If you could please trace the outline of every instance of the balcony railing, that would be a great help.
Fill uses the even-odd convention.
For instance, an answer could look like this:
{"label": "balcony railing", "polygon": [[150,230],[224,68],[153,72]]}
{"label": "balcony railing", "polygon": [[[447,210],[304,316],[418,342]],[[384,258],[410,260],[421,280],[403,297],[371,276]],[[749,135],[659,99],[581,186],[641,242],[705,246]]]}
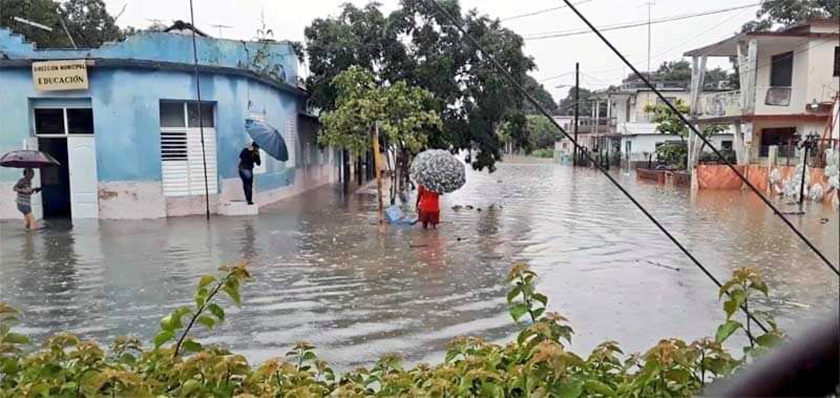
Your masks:
{"label": "balcony railing", "polygon": [[724,117],[731,116],[737,116],[741,115],[741,94],[739,90],[725,92],[711,93],[701,95],[698,109],[700,112],[700,117],[705,118]]}

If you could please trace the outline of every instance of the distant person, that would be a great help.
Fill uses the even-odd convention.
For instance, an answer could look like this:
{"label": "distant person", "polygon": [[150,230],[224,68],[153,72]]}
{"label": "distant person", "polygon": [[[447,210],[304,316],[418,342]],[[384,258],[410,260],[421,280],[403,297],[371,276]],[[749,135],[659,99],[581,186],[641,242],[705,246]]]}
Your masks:
{"label": "distant person", "polygon": [[440,209],[439,198],[440,194],[430,190],[423,185],[419,185],[417,197],[416,207],[418,211],[418,221],[422,223],[424,229],[428,229],[430,223],[435,230],[439,220]]}
{"label": "distant person", "polygon": [[32,187],[32,180],[34,176],[34,171],[28,168],[23,171],[23,177],[14,185],[13,190],[17,193],[16,202],[18,210],[24,215],[25,221],[25,229],[36,230],[37,228],[31,206],[31,195],[41,191],[41,187],[35,188]]}
{"label": "distant person", "polygon": [[252,142],[241,151],[239,157],[239,165],[238,167],[239,175],[242,181],[244,194],[248,205],[253,205],[252,197],[253,189],[253,172],[254,164],[261,165],[261,161],[259,153],[259,146],[254,142]]}

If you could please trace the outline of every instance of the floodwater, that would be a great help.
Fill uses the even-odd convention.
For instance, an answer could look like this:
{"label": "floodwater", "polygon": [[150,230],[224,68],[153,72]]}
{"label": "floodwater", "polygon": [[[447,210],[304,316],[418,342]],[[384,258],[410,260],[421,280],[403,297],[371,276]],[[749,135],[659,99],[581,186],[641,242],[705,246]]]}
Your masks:
{"label": "floodwater", "polygon": [[[0,223],[0,298],[25,312],[22,331],[39,338],[64,329],[107,344],[117,335],[136,334],[149,341],[158,327],[158,320],[176,306],[189,304],[199,276],[229,262],[246,259],[255,278],[243,287],[244,305],[237,310],[228,302],[229,320],[212,332],[199,332],[202,341],[224,344],[257,362],[284,354],[295,341],[314,342],[320,355],[341,369],[370,364],[384,353],[401,352],[412,362],[439,359],[449,340],[462,335],[478,335],[493,341],[507,341],[519,330],[506,312],[504,279],[510,265],[523,260],[541,275],[538,288],[549,296],[551,310],[567,315],[576,331],[572,348],[585,353],[604,338],[618,340],[627,351],[643,350],[667,335],[689,339],[711,335],[722,318],[716,287],[614,188],[595,171],[541,163],[503,163],[494,174],[470,172],[466,187],[444,198],[443,222],[435,232],[414,228],[389,228],[384,237],[377,233],[374,191],[343,194],[336,187],[326,187],[264,209],[258,218],[191,217],[163,220],[78,222],[72,228],[56,223],[41,232],[27,233],[15,222]],[[616,177],[720,279],[726,279],[734,267],[756,265],[770,282],[771,298],[760,303],[774,311],[788,329],[838,306],[838,280],[754,195],[744,192],[701,192],[692,197],[688,190],[637,182],[631,173],[614,171]],[[838,213],[827,206],[810,203],[793,222],[836,264],[838,260]],[[451,210],[455,204],[475,206],[483,210]]]}

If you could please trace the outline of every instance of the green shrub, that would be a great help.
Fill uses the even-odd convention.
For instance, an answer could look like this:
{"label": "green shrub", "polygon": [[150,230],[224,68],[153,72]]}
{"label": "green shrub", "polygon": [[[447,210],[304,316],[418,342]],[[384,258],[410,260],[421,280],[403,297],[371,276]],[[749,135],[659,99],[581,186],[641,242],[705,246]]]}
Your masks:
{"label": "green shrub", "polygon": [[656,148],[657,159],[661,162],[666,164],[669,168],[686,169],[688,153],[686,145],[677,143],[666,143]]}
{"label": "green shrub", "polygon": [[553,158],[554,156],[554,151],[550,149],[539,149],[532,152],[531,155],[536,157],[543,158]]}
{"label": "green shrub", "polygon": [[[645,353],[625,356],[616,341],[601,342],[588,356],[581,356],[566,349],[574,333],[566,318],[548,310],[548,298],[535,290],[536,274],[523,264],[514,265],[507,278],[510,288],[507,298],[511,317],[524,326],[514,341],[504,345],[492,344],[474,336],[453,340],[442,363],[404,368],[399,355],[386,355],[370,369],[361,368],[339,376],[315,354],[313,345],[298,342],[284,357],[269,360],[254,369],[244,357],[217,346],[203,346],[188,335],[196,325],[211,329],[225,320],[225,311],[217,302],[222,295],[240,305],[240,287],[250,276],[244,264],[221,268],[221,274],[202,276],[194,295],[195,305],[178,308],[160,321],[160,330],[149,348],[131,336],[118,338],[107,351],[94,343],[63,332],[47,339],[40,347],[30,348],[29,338],[11,331],[19,312],[0,302],[0,397],[58,396],[63,397],[88,396],[274,397],[443,396],[536,397],[620,396],[653,397],[691,396],[701,391],[705,383],[733,372],[783,337],[773,324],[772,332],[754,337],[751,323],[742,324],[734,318],[739,307],[748,307],[755,294],[767,294],[767,287],[753,268],[739,269],[720,291],[727,321],[718,328],[715,339],[705,338],[689,343],[674,338],[664,339]],[[734,358],[721,344],[739,329],[748,333],[750,345],[744,358]]]}
{"label": "green shrub", "polygon": [[[715,153],[711,152],[707,152],[703,151],[698,157],[698,162],[702,164],[722,164],[724,163]],[[727,161],[732,164],[736,164],[737,160],[735,151],[730,149],[721,149],[720,152]]]}

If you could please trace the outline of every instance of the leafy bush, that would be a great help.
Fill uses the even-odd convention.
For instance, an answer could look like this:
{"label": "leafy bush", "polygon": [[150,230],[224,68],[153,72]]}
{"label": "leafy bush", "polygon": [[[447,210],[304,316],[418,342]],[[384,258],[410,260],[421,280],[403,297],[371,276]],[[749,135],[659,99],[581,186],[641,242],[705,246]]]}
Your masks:
{"label": "leafy bush", "polygon": [[[585,358],[566,349],[574,333],[566,318],[548,310],[548,298],[535,289],[536,274],[523,264],[514,265],[507,277],[510,288],[507,298],[512,319],[524,325],[516,340],[505,345],[491,344],[477,337],[462,337],[452,342],[443,362],[434,366],[423,364],[405,370],[399,355],[386,355],[370,369],[362,368],[338,376],[327,363],[318,358],[312,345],[298,342],[283,358],[271,359],[254,369],[244,357],[217,346],[204,346],[188,335],[197,324],[210,329],[225,320],[225,311],[217,302],[221,295],[240,305],[240,287],[250,276],[244,264],[221,268],[221,275],[203,275],[195,292],[195,306],[180,307],[161,320],[159,332],[147,348],[135,337],[118,337],[107,351],[94,343],[63,332],[49,338],[38,348],[31,349],[28,337],[11,331],[19,312],[0,302],[0,397],[63,396],[177,396],[181,397],[232,396],[250,397],[391,396],[485,396],[496,397],[555,396],[559,397],[602,396],[691,396],[701,391],[706,382],[726,376],[784,337],[767,314],[759,314],[773,326],[771,332],[754,337],[751,322],[739,323],[734,317],[739,308],[748,308],[756,294],[768,294],[766,285],[752,268],[735,270],[733,277],[720,291],[727,320],[718,328],[715,339],[705,338],[689,343],[674,338],[664,339],[645,353],[625,356],[616,341],[602,342]],[[739,330],[747,333],[750,343],[743,358],[734,358],[721,344]]]}
{"label": "leafy bush", "polygon": [[[724,162],[718,158],[718,156],[712,152],[702,152],[698,158],[698,162],[702,164],[723,164]],[[730,149],[721,149],[720,152],[726,160],[732,164],[736,164],[737,160],[735,151]]]}
{"label": "leafy bush", "polygon": [[666,164],[669,168],[684,169],[687,167],[687,158],[688,154],[687,145],[667,143],[656,148],[656,152],[659,162]]}
{"label": "leafy bush", "polygon": [[554,151],[550,149],[539,149],[532,152],[531,155],[536,157],[543,158],[553,158],[554,156]]}

